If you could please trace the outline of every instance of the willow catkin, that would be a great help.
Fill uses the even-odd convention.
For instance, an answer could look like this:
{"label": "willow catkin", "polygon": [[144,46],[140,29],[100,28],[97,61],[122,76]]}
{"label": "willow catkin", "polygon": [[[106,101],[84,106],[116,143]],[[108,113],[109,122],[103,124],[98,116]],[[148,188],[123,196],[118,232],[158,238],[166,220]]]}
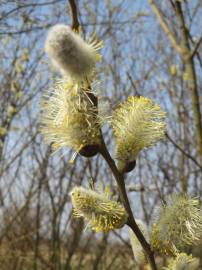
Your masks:
{"label": "willow catkin", "polygon": [[88,42],[84,41],[80,35],[69,28],[71,27],[61,24],[57,24],[50,29],[47,36],[45,44],[45,50],[55,66],[66,76],[70,78],[75,80],[80,81],[87,77],[88,78],[91,76],[96,63],[101,57],[97,51],[102,47],[102,42],[97,40],[94,35]]}
{"label": "willow catkin", "polygon": [[152,240],[153,249],[157,249],[164,245],[167,250],[176,248],[176,249],[181,251],[185,246],[197,244],[200,239],[202,230],[202,212],[199,207],[199,200],[196,198],[192,198],[185,194],[172,194],[171,196],[167,197],[165,201],[165,205],[161,208],[159,212],[158,217],[153,227]]}
{"label": "willow catkin", "polygon": [[41,111],[39,119],[40,129],[47,143],[52,144],[52,147],[56,150],[65,147],[69,147],[73,149],[77,152],[81,152],[84,147],[95,146],[99,145],[100,141],[100,130],[99,120],[97,116],[96,108],[89,99],[85,90],[81,89],[81,87],[71,81],[60,81],[54,85],[54,87],[43,95],[41,103]]}
{"label": "willow catkin", "polygon": [[187,255],[186,253],[181,253],[177,254],[176,258],[170,259],[170,262],[169,262],[167,267],[163,267],[163,270],[199,270],[199,260],[195,258],[194,259],[191,255]]}
{"label": "willow catkin", "polygon": [[127,220],[127,214],[123,206],[118,202],[114,200],[110,199],[109,194],[105,192],[103,193],[91,190],[79,186],[73,188],[70,194],[72,201],[73,208],[75,216],[79,217],[83,217],[87,222],[89,227],[90,227],[97,232],[107,232],[113,229],[117,229],[123,227]]}
{"label": "willow catkin", "polygon": [[[146,264],[147,262],[146,254],[139,241],[133,231],[129,228],[130,243],[131,243],[132,248],[134,256],[134,257],[136,264],[141,266],[142,265]],[[136,222],[139,228],[143,234],[147,242],[149,242],[149,236],[147,228],[144,222],[140,220],[136,220]]]}
{"label": "willow catkin", "polygon": [[129,163],[135,160],[142,149],[149,147],[153,145],[159,140],[163,138],[165,134],[165,112],[161,109],[159,105],[154,104],[153,100],[143,97],[135,97],[131,96],[126,101],[121,103],[115,111],[111,122],[114,132],[116,139],[116,157],[119,163],[119,167],[123,168]]}

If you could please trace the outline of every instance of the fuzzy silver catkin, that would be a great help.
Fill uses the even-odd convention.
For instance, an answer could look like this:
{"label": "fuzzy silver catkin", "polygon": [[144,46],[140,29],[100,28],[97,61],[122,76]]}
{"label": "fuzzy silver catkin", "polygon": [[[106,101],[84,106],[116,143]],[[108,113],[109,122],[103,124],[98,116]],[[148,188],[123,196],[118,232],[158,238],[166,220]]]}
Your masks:
{"label": "fuzzy silver catkin", "polygon": [[[147,263],[147,260],[145,252],[142,247],[139,241],[134,233],[130,228],[129,231],[130,240],[133,252],[135,261],[137,265],[143,265]],[[144,236],[147,241],[148,242],[150,241],[149,236],[147,228],[145,224],[140,220],[136,220],[136,222]]]}
{"label": "fuzzy silver catkin", "polygon": [[93,39],[88,43],[83,40],[80,35],[72,31],[70,27],[62,24],[57,24],[51,28],[47,36],[45,44],[45,50],[48,55],[51,59],[54,65],[61,71],[64,76],[67,76],[79,81],[91,75],[94,67],[95,67],[96,62],[99,58],[99,54],[96,52],[102,47],[102,43],[97,41]]}

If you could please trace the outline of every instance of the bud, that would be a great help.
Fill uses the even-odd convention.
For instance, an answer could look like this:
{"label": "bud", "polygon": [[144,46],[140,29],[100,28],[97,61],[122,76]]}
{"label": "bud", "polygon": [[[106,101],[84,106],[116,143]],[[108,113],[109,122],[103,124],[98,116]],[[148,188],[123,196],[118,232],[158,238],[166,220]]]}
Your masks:
{"label": "bud", "polygon": [[0,137],[4,137],[7,133],[7,129],[5,127],[1,126],[0,127]]}
{"label": "bud", "polygon": [[176,76],[177,74],[178,66],[177,65],[174,65],[170,66],[170,73],[172,76]]}
{"label": "bud", "polygon": [[[145,265],[147,262],[147,260],[145,252],[142,246],[134,233],[130,228],[129,231],[130,240],[133,252],[135,260],[136,263],[141,266],[141,265]],[[149,236],[147,228],[145,224],[140,220],[136,220],[136,222],[138,226],[143,234],[147,242],[149,242]]]}
{"label": "bud", "polygon": [[136,159],[141,150],[148,147],[153,145],[159,140],[163,138],[165,133],[165,112],[161,110],[160,106],[153,103],[150,99],[143,97],[135,97],[131,96],[125,102],[121,103],[115,111],[112,121],[112,125],[116,139],[117,143],[116,152],[116,157],[118,161],[118,166],[121,171],[125,172],[129,172],[134,168]]}
{"label": "bud", "polygon": [[127,220],[127,215],[125,210],[120,203],[116,201],[109,198],[109,194],[107,192],[103,193],[98,192],[91,190],[86,189],[82,187],[74,187],[70,194],[72,201],[74,212],[75,217],[84,217],[90,227],[97,232],[108,232],[109,230],[116,229],[123,227]]}
{"label": "bud", "polygon": [[60,24],[57,24],[51,28],[48,34],[45,44],[45,50],[51,59],[54,65],[62,72],[64,76],[80,81],[91,76],[96,63],[101,57],[98,51],[102,46],[102,42],[96,40],[95,36],[92,36],[86,43],[79,34],[75,32],[68,26]]}
{"label": "bud", "polygon": [[85,89],[81,89],[78,85],[67,81],[63,81],[56,83],[55,87],[44,95],[41,103],[40,124],[40,128],[46,142],[52,145],[55,150],[65,147],[70,147],[82,155],[90,157],[94,155],[98,152],[100,140],[100,128],[99,119],[97,115],[97,109],[89,98]]}

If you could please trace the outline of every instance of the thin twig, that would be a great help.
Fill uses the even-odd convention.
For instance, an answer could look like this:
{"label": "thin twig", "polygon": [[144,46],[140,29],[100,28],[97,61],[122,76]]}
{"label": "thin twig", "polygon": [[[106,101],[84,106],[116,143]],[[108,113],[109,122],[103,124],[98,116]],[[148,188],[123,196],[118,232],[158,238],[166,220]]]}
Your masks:
{"label": "thin twig", "polygon": [[[202,61],[201,57],[199,53],[199,50],[198,50],[194,53],[196,54],[192,56],[192,60],[195,55],[196,55],[196,56],[201,68],[202,68]],[[195,45],[196,45],[190,32],[188,32],[189,39],[192,44]]]}
{"label": "thin twig", "polygon": [[146,240],[144,236],[138,226],[134,218],[132,210],[129,201],[126,190],[124,178],[124,174],[120,173],[118,170],[114,161],[111,157],[106,147],[103,137],[102,138],[102,143],[100,149],[100,153],[103,157],[107,163],[111,170],[117,183],[122,202],[128,214],[128,219],[127,224],[133,231],[141,244],[147,255],[148,260],[151,266],[152,270],[157,270],[157,268],[154,257],[154,254],[149,244]]}
{"label": "thin twig", "polygon": [[201,45],[202,41],[202,34],[201,36],[195,45],[194,49],[192,50],[191,57],[192,59],[194,57],[198,50],[200,45]]}
{"label": "thin twig", "polygon": [[72,20],[72,29],[76,31],[80,30],[79,29],[80,24],[78,19],[77,6],[75,2],[75,0],[69,0],[70,8],[71,6]]}
{"label": "thin twig", "polygon": [[200,169],[201,171],[202,169],[202,167],[195,158],[188,153],[183,149],[172,139],[168,133],[166,133],[166,136],[171,143],[181,152],[188,158],[194,162],[196,166],[197,165]]}
{"label": "thin twig", "polygon": [[179,46],[177,41],[175,37],[169,28],[166,22],[163,17],[162,13],[160,9],[157,5],[154,0],[148,0],[150,4],[153,11],[158,19],[161,26],[171,43],[172,46],[181,54],[182,54],[182,50],[181,46]]}

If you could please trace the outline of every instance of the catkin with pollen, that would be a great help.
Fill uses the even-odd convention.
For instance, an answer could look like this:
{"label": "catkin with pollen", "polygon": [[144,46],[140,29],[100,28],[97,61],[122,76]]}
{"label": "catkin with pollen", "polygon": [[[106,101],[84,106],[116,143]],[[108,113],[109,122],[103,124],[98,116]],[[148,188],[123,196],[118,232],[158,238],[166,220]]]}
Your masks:
{"label": "catkin with pollen", "polygon": [[80,187],[74,187],[70,194],[72,201],[74,211],[74,215],[78,217],[84,217],[90,227],[97,232],[107,232],[113,229],[117,229],[123,227],[127,220],[127,215],[125,210],[122,205],[118,202],[110,199],[107,193],[102,193]]}
{"label": "catkin with pollen", "polygon": [[165,134],[165,112],[161,109],[159,105],[155,104],[152,100],[144,97],[137,97],[131,96],[126,101],[121,103],[115,111],[113,116],[111,122],[114,132],[116,139],[116,158],[118,161],[118,168],[126,172],[126,169],[130,163],[135,161],[138,155],[142,149],[149,147],[153,145],[159,140],[163,138]]}
{"label": "catkin with pollen", "polygon": [[163,267],[163,270],[199,270],[199,261],[198,259],[191,256],[192,255],[188,255],[185,253],[178,253],[175,259],[171,259],[167,267]]}
{"label": "catkin with pollen", "polygon": [[181,251],[185,248],[183,247],[196,244],[200,240],[202,229],[202,212],[199,207],[199,200],[196,198],[191,198],[185,194],[173,194],[165,199],[165,205],[160,209],[158,217],[154,226],[153,224],[152,237],[153,249],[157,249],[165,245],[167,250],[170,248],[172,249],[175,248]]}
{"label": "catkin with pollen", "polygon": [[91,150],[88,156],[92,156],[98,152],[91,149],[97,150],[100,140],[100,126],[96,108],[89,99],[86,91],[76,84],[70,81],[60,81],[49,91],[44,94],[41,101],[41,111],[39,119],[40,129],[47,143],[50,143],[55,150],[65,147],[70,147],[79,153],[83,154],[83,150],[86,149]]}

